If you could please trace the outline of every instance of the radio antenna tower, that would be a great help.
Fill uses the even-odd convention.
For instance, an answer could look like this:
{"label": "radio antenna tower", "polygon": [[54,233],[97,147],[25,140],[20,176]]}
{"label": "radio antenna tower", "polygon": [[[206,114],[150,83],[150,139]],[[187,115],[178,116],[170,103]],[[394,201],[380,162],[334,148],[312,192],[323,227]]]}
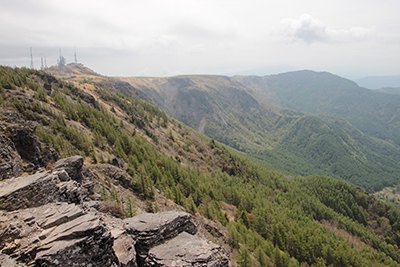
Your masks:
{"label": "radio antenna tower", "polygon": [[74,51],[75,63],[78,63],[76,52],[76,47],[74,47]]}
{"label": "radio antenna tower", "polygon": [[43,56],[41,52],[41,70],[45,69],[44,68]]}
{"label": "radio antenna tower", "polygon": [[30,53],[31,59],[30,68],[33,69],[34,69],[33,55],[32,51],[32,47],[30,47]]}
{"label": "radio antenna tower", "polygon": [[46,55],[44,58],[45,65],[45,69],[49,68],[47,66],[46,57]]}

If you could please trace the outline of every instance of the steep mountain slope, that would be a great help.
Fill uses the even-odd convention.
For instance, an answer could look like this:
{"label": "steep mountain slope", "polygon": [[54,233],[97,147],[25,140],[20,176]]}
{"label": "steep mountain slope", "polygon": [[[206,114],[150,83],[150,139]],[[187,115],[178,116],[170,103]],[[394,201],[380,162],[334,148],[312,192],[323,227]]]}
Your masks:
{"label": "steep mountain slope", "polygon": [[352,81],[324,72],[319,73],[311,71],[297,71],[276,75],[260,77],[246,76],[242,77],[238,76],[233,78],[252,89],[261,96],[283,106],[294,110],[316,114],[331,114],[338,115],[344,118],[361,131],[366,134],[389,142],[398,147],[400,146],[400,96],[383,94],[368,89],[362,88]]}
{"label": "steep mountain slope", "polygon": [[[2,156],[0,168],[19,163],[24,172],[36,173],[34,161],[43,165],[36,174],[36,178],[49,174],[43,168],[52,168],[49,150],[37,150],[38,154],[21,153],[21,161],[15,162],[16,155],[10,140],[20,148],[26,147],[17,142],[21,133],[29,132],[30,140],[37,140],[35,133],[43,144],[65,157],[77,153],[83,156],[78,158],[85,170],[83,176],[93,183],[82,183],[88,188],[92,188],[93,194],[85,197],[96,201],[86,204],[110,214],[99,219],[84,215],[95,223],[89,224],[89,229],[99,230],[92,237],[105,239],[107,245],[90,260],[114,259],[101,266],[124,266],[116,257],[121,258],[121,254],[111,252],[119,245],[130,249],[135,241],[139,245],[137,256],[142,257],[147,245],[146,236],[134,236],[130,243],[125,242],[123,233],[135,230],[129,223],[136,220],[144,224],[143,216],[129,220],[123,224],[112,216],[130,217],[136,213],[155,212],[167,210],[185,210],[193,214],[201,234],[229,249],[231,265],[249,266],[397,266],[400,262],[400,211],[378,200],[359,188],[327,177],[287,178],[280,173],[259,166],[231,152],[213,140],[205,139],[171,119],[155,107],[129,95],[118,94],[87,79],[83,82],[81,78],[67,82],[39,71],[0,67],[1,140]],[[25,239],[15,239],[25,235],[27,229],[41,230],[33,223],[38,219],[31,216],[32,210],[21,210],[21,214],[30,215],[18,217],[3,210],[14,202],[3,202],[5,189],[13,181],[24,181],[19,186],[26,186],[33,178],[22,177],[0,182],[1,198],[0,261],[16,261],[21,265],[31,266],[30,257],[36,257],[36,251],[28,255],[18,254],[26,246]],[[48,228],[28,244],[44,248],[37,253],[40,260],[50,255],[42,252],[51,241],[80,243],[83,234],[79,225],[70,232],[49,226],[62,224],[62,220],[47,221]],[[59,197],[74,196],[74,187],[62,188],[67,191],[53,190]],[[122,231],[102,235],[107,231],[105,222],[120,226]],[[58,246],[60,253],[53,257],[70,258],[62,246]],[[66,174],[55,172],[49,182],[56,181],[53,176],[58,174],[65,182]],[[22,199],[15,198],[20,205],[33,205]],[[106,161],[117,155],[112,161],[115,166],[95,161]],[[154,262],[147,258],[139,264],[147,266]],[[85,213],[74,207],[75,218]],[[74,249],[74,257],[79,258],[80,249]],[[176,233],[164,231],[162,236],[167,237]],[[124,256],[131,257],[134,251],[130,250]],[[67,171],[76,174],[74,166]],[[87,94],[91,95],[96,102],[91,101]],[[85,249],[94,249],[86,243]],[[39,186],[34,188],[43,195]],[[43,213],[44,207],[35,211]],[[71,208],[65,204],[62,210]],[[58,217],[59,210],[51,218]]]}
{"label": "steep mountain slope", "polygon": [[[360,143],[361,139],[356,140],[337,125],[325,122],[317,117],[308,116],[303,118],[293,126],[285,137],[276,146],[273,150],[266,150],[252,155],[252,157],[258,159],[260,163],[270,168],[276,168],[284,171],[288,173],[306,176],[312,174],[325,175],[348,181],[356,185],[362,186],[366,190],[370,192],[378,191],[387,186],[393,186],[399,183],[398,174],[398,163],[400,159],[400,155],[399,151],[390,146],[386,147],[392,150],[384,151],[374,151],[368,148],[368,144],[364,145]],[[371,140],[373,145],[377,143]],[[380,149],[385,148],[382,145]]]}
{"label": "steep mountain slope", "polygon": [[[204,134],[242,151],[254,151],[268,147],[273,147],[284,131],[288,129],[291,125],[290,121],[295,121],[296,117],[288,117],[284,113],[296,114],[296,112],[289,111],[262,100],[258,100],[252,91],[224,76],[179,76],[168,78],[122,78],[123,81],[128,81],[133,87],[142,91],[159,107],[173,117]],[[289,121],[282,122],[287,117]]]}
{"label": "steep mountain slope", "polygon": [[[248,85],[264,97],[281,104],[280,98],[283,94],[290,103],[300,103],[306,111],[324,112],[324,108],[312,96],[305,102],[300,101],[307,93],[301,93],[297,87],[309,79],[310,72],[306,71],[298,82],[297,75],[284,85],[274,83],[264,77],[236,77],[232,78],[220,76],[182,76],[167,78],[125,78],[121,80],[128,82],[135,88],[148,95],[156,105],[164,110],[171,116],[196,129],[210,137],[243,152],[269,168],[276,169],[292,175],[309,175],[314,174],[327,175],[351,182],[371,192],[400,183],[400,179],[397,175],[400,169],[397,163],[400,158],[400,150],[369,138],[346,121],[337,116],[320,116],[324,120],[281,107],[266,101],[244,85]],[[340,78],[338,83],[334,84],[336,97],[340,99],[350,86],[363,93],[363,88],[358,88],[354,83]],[[328,87],[339,78],[329,74],[323,74],[326,80],[317,80],[314,86],[326,83]],[[329,87],[318,93],[318,99],[328,101],[333,89]],[[281,92],[280,86],[287,88],[288,92]],[[263,90],[267,83],[272,90]],[[316,110],[311,110],[312,105]],[[320,74],[314,73],[316,77]],[[345,104],[341,103],[343,109]]]}

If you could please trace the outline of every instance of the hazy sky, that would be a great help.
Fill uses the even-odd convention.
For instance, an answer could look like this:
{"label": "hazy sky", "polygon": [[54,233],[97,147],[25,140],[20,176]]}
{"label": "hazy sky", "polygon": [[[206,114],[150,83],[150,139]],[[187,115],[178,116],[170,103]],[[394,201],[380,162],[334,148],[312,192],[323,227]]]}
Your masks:
{"label": "hazy sky", "polygon": [[400,75],[400,0],[311,0],[307,1],[291,0],[231,0],[227,1],[187,0],[178,1],[172,0],[108,0],[62,0],[0,0],[0,65],[30,66],[30,47],[32,47],[35,68],[41,68],[41,53],[49,66],[56,63],[60,48],[67,62],[74,62],[74,46],[79,62],[102,74],[110,76],[167,76],[179,74],[227,74],[253,69],[260,75],[260,67],[268,74],[299,69],[308,69],[331,72],[349,78],[358,78],[371,75]]}

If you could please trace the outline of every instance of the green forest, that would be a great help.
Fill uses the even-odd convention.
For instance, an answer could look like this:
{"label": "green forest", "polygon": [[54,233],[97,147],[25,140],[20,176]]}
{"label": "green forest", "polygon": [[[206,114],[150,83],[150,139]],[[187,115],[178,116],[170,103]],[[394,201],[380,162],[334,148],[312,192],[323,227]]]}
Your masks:
{"label": "green forest", "polygon": [[[271,167],[267,168],[239,155],[215,140],[196,133],[170,117],[153,105],[131,95],[114,92],[94,81],[82,80],[75,82],[55,78],[41,71],[24,68],[13,68],[0,66],[0,105],[2,109],[16,110],[27,119],[37,122],[36,134],[43,143],[53,148],[63,157],[79,154],[95,163],[108,161],[114,155],[128,163],[128,172],[137,182],[131,184],[131,190],[144,198],[152,199],[155,189],[160,190],[165,196],[194,214],[199,214],[211,220],[218,221],[230,231],[227,243],[240,266],[400,266],[400,210],[376,198],[360,188],[346,182],[326,176],[333,173],[355,184],[364,183],[363,188],[369,189],[368,184],[374,189],[379,168],[383,168],[379,158],[375,161],[367,151],[357,148],[345,132],[338,127],[311,116],[298,119],[281,144],[275,148],[277,156],[260,153],[259,157],[271,157]],[[80,98],[81,91],[88,87],[95,88],[99,108],[89,105]],[[394,174],[398,169],[393,160],[385,164],[386,178],[382,183],[394,183],[396,178]],[[338,148],[322,156],[317,148],[324,145]],[[52,77],[52,92],[46,91],[45,85],[50,83],[48,76]],[[369,169],[359,171],[355,166],[368,163]],[[292,176],[272,169],[286,168]],[[304,146],[306,152],[296,153],[295,147]],[[317,158],[316,168],[309,167],[311,160]],[[332,166],[325,165],[332,158],[338,158]],[[234,212],[231,217],[225,206],[233,207]],[[126,207],[122,206],[126,216],[132,215]],[[349,149],[352,153],[350,158],[342,149]],[[120,205],[118,198],[110,196],[111,200]],[[74,126],[71,122],[81,125],[83,129]],[[286,164],[275,168],[274,164]],[[3,134],[8,130],[1,128]],[[289,155],[296,159],[291,161]],[[315,171],[315,175],[307,176]]]}
{"label": "green forest", "polygon": [[[371,193],[400,184],[400,150],[395,137],[398,132],[398,116],[400,109],[400,98],[358,87],[355,83],[331,74],[308,71],[296,72],[262,77],[252,76],[235,77],[194,75],[154,79],[131,79],[132,91],[133,87],[150,97],[158,106],[163,107],[170,116],[220,142],[241,152],[250,159],[268,168],[282,172],[288,175],[297,175],[306,176],[318,174],[349,182]],[[176,88],[176,93],[167,95],[171,87]],[[371,130],[383,132],[377,135]],[[143,80],[148,84],[142,85]]]}

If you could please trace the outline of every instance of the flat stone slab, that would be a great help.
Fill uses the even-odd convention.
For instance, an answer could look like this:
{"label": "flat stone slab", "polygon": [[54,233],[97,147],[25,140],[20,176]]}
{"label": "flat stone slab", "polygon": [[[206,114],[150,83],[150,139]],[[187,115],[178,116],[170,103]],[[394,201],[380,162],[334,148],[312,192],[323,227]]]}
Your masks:
{"label": "flat stone slab", "polygon": [[191,214],[184,212],[169,211],[155,214],[149,213],[143,214],[130,218],[124,220],[126,231],[135,237],[140,245],[145,248],[149,248],[175,236],[184,231],[195,234],[197,230],[196,226],[190,221],[191,217]]}
{"label": "flat stone slab", "polygon": [[189,234],[184,232],[171,240],[163,244],[154,247],[150,250],[144,266],[203,266],[216,267],[229,266],[229,262],[228,255],[224,249],[217,245],[211,242]]}

